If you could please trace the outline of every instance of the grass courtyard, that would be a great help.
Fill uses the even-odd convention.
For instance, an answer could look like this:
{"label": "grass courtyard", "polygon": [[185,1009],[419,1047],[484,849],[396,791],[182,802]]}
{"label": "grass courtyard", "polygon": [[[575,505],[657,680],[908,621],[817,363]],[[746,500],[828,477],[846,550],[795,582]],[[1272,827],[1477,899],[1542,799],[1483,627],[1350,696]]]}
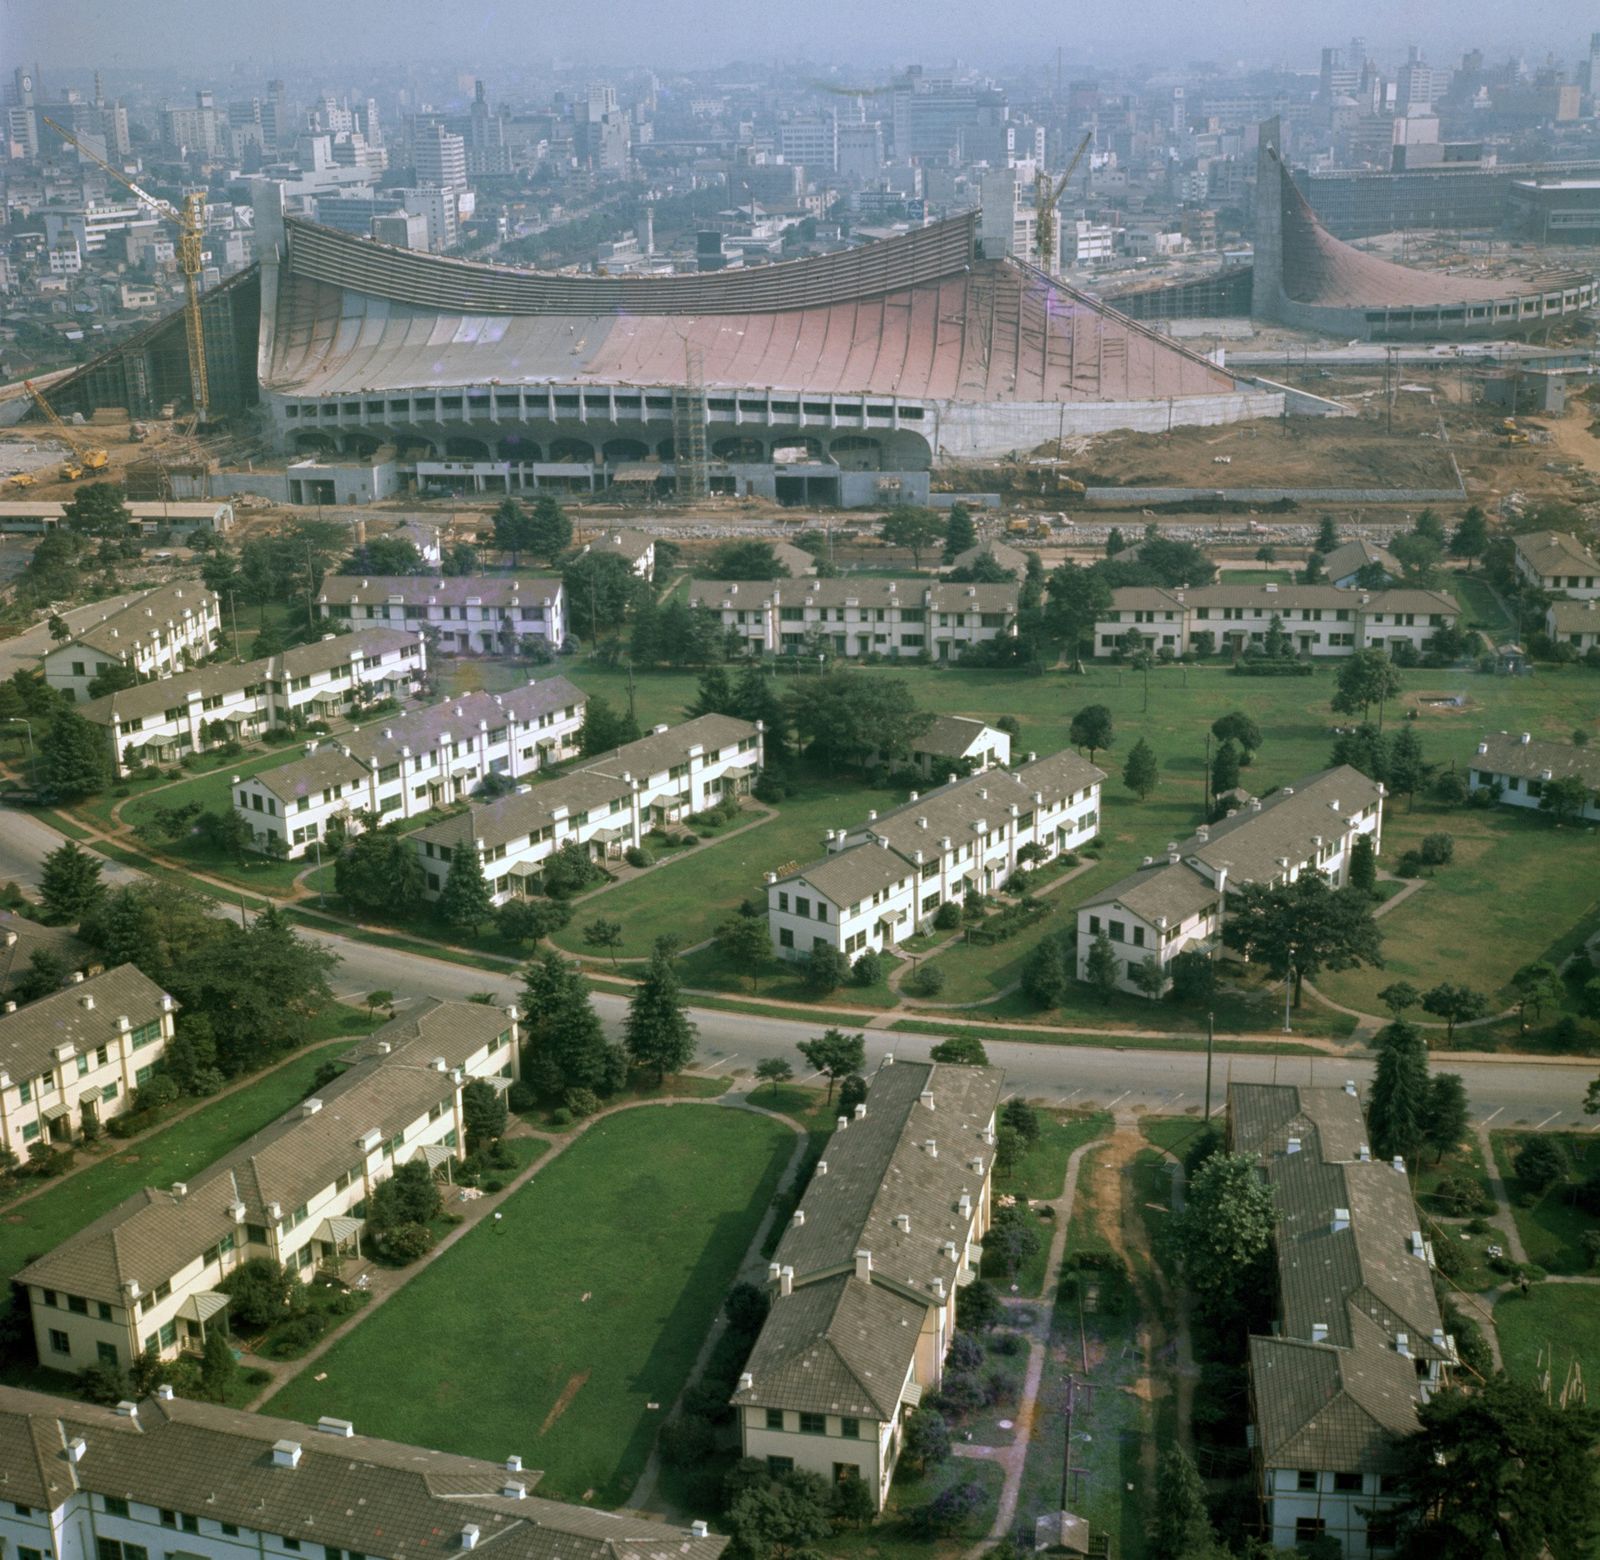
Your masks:
{"label": "grass courtyard", "polygon": [[[1529,1260],[1552,1273],[1570,1275],[1593,1272],[1581,1242],[1584,1232],[1596,1228],[1596,1218],[1582,1207],[1575,1195],[1578,1185],[1600,1170],[1600,1139],[1586,1132],[1542,1133],[1537,1135],[1560,1147],[1569,1169],[1565,1179],[1548,1188],[1526,1207],[1521,1200],[1522,1187],[1514,1169],[1517,1153],[1533,1133],[1497,1132],[1490,1136],[1496,1162],[1510,1194],[1515,1222]],[[1595,1308],[1600,1311],[1600,1295],[1595,1295]]]}
{"label": "grass courtyard", "polygon": [[796,1141],[788,1127],[753,1113],[702,1105],[632,1109],[599,1121],[503,1205],[504,1220],[480,1226],[443,1254],[317,1362],[320,1380],[305,1372],[269,1401],[270,1412],[311,1422],[326,1414],[350,1418],[363,1433],[499,1460],[514,1450],[543,1474],[536,1493],[612,1507],[626,1499],[765,1211]]}
{"label": "grass courtyard", "polygon": [[1494,1308],[1494,1322],[1507,1372],[1517,1380],[1541,1387],[1544,1374],[1549,1373],[1552,1398],[1560,1394],[1574,1363],[1581,1369],[1585,1383],[1600,1377],[1600,1296],[1592,1286],[1547,1284],[1535,1284],[1526,1296],[1514,1290],[1501,1298]]}

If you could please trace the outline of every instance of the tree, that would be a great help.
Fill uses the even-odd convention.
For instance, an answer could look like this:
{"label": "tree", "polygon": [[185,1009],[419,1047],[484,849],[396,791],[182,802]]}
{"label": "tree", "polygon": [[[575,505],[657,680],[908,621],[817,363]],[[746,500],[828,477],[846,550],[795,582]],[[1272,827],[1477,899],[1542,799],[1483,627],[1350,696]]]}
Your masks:
{"label": "tree", "polygon": [[908,1462],[908,1471],[920,1473],[947,1460],[951,1451],[951,1440],[948,1424],[944,1418],[932,1409],[918,1408],[905,1420],[902,1458]]}
{"label": "tree", "polygon": [[76,801],[103,790],[110,780],[110,756],[103,731],[70,708],[61,708],[55,715],[38,742],[40,788],[46,799],[52,801]]}
{"label": "tree", "polygon": [[1513,1159],[1513,1169],[1519,1182],[1527,1189],[1535,1194],[1542,1194],[1566,1176],[1569,1162],[1557,1141],[1551,1138],[1535,1134],[1525,1138]]}
{"label": "tree", "polygon": [[780,1086],[788,1082],[793,1076],[793,1067],[787,1059],[780,1057],[766,1058],[758,1063],[755,1069],[755,1075],[759,1082],[770,1084],[775,1098]]}
{"label": "tree", "polygon": [[[986,1256],[991,1251],[997,1255],[1008,1280],[1014,1280],[1020,1268],[1039,1252],[1042,1243],[1037,1219],[1024,1207],[1012,1204],[996,1210],[991,1229],[984,1242]],[[1008,1135],[1014,1140],[1016,1135],[1008,1128],[1002,1128],[1000,1136]]]}
{"label": "tree", "polygon": [[1549,813],[1555,823],[1559,825],[1580,817],[1590,798],[1590,788],[1580,776],[1572,775],[1552,779],[1543,783],[1539,799],[1539,810]]}
{"label": "tree", "polygon": [[850,1073],[842,1079],[839,1086],[838,1113],[842,1115],[852,1115],[856,1105],[864,1102],[869,1092],[869,1087],[865,1078],[860,1073]]}
{"label": "tree", "polygon": [[1419,1429],[1399,1442],[1398,1484],[1406,1496],[1399,1510],[1403,1539],[1401,1553],[1409,1560],[1441,1555],[1530,1560],[1546,1555],[1574,1560],[1592,1554],[1600,1531],[1600,1506],[1592,1450],[1600,1433],[1600,1413],[1582,1402],[1565,1407],[1548,1401],[1538,1386],[1498,1373],[1468,1392],[1456,1386],[1433,1392],[1418,1408]]}
{"label": "tree", "polygon": [[921,571],[920,554],[941,541],[946,531],[946,525],[933,510],[908,505],[895,507],[884,518],[880,527],[880,534],[887,545],[908,550],[912,553],[914,570]]}
{"label": "tree", "polygon": [[1129,975],[1142,995],[1152,1000],[1158,999],[1165,993],[1167,977],[1160,960],[1152,953],[1137,963],[1129,962]]}
{"label": "tree", "polygon": [[237,1366],[221,1317],[215,1317],[207,1327],[203,1350],[200,1374],[201,1391],[210,1402],[224,1403],[237,1372]]}
{"label": "tree", "polygon": [[1350,766],[1372,780],[1386,781],[1388,776],[1390,739],[1370,723],[1363,722],[1353,731],[1341,733],[1336,740],[1330,759],[1331,767]]}
{"label": "tree", "polygon": [[1114,736],[1112,711],[1104,704],[1084,706],[1073,715],[1069,729],[1069,739],[1074,746],[1088,749],[1090,762],[1093,763],[1096,752],[1108,748],[1113,744]]}
{"label": "tree", "polygon": [[1180,1005],[1196,1007],[1213,1002],[1217,986],[1214,960],[1209,953],[1196,949],[1189,949],[1175,956],[1169,963],[1169,998]]}
{"label": "tree", "polygon": [[1038,1006],[1046,1009],[1058,1006],[1067,992],[1071,973],[1069,962],[1073,951],[1060,936],[1048,934],[1035,945],[1024,963],[1021,979],[1022,992]]}
{"label": "tree", "polygon": [[1360,833],[1351,850],[1347,879],[1348,889],[1370,897],[1375,894],[1377,883],[1377,862],[1376,851],[1369,833]]}
{"label": "tree", "polygon": [[1439,832],[1425,835],[1420,842],[1418,853],[1423,865],[1431,869],[1447,865],[1453,860],[1454,850],[1454,837],[1448,833]]}
{"label": "tree", "polygon": [[1292,640],[1284,627],[1280,617],[1276,613],[1270,619],[1260,653],[1270,660],[1282,660],[1290,658],[1294,653]]}
{"label": "tree", "polygon": [[613,968],[617,969],[617,951],[623,943],[623,927],[621,921],[601,916],[583,928],[582,935],[586,945],[609,953]]}
{"label": "tree", "polygon": [[1204,1486],[1192,1460],[1181,1447],[1174,1446],[1163,1452],[1157,1468],[1154,1509],[1147,1552],[1150,1560],[1216,1560],[1226,1553],[1218,1545],[1207,1507]]}
{"label": "tree", "polygon": [[79,534],[118,540],[129,537],[132,526],[132,515],[124,503],[122,489],[113,482],[93,482],[79,487],[64,512],[65,523],[70,530]]}
{"label": "tree", "polygon": [[61,989],[72,972],[67,960],[50,948],[42,947],[31,952],[27,969],[13,976],[8,995],[19,1004],[25,1004]]}
{"label": "tree", "polygon": [[726,1522],[741,1555],[749,1560],[781,1560],[812,1553],[812,1547],[831,1533],[826,1502],[826,1487],[818,1476],[793,1470],[753,1485],[738,1495],[728,1506]]}
{"label": "tree", "polygon": [[479,926],[495,914],[491,890],[485,878],[476,846],[469,842],[456,846],[438,903],[439,912],[448,925],[454,929],[476,936]]}
{"label": "tree", "polygon": [[1218,718],[1212,725],[1212,733],[1219,743],[1232,741],[1241,754],[1252,754],[1262,747],[1263,739],[1261,731],[1255,720],[1242,711],[1233,711]]}
{"label": "tree", "polygon": [[838,1080],[848,1075],[863,1072],[866,1063],[864,1033],[848,1034],[836,1028],[829,1028],[819,1038],[799,1043],[798,1050],[812,1068],[826,1075],[829,1081],[828,1101],[832,1101],[834,1086]]}
{"label": "tree", "polygon": [[1238,751],[1231,739],[1222,742],[1213,756],[1210,780],[1212,796],[1219,797],[1237,788],[1240,781],[1240,765]]}
{"label": "tree", "polygon": [[818,677],[797,678],[785,701],[785,726],[791,726],[811,758],[824,767],[858,768],[880,752],[892,760],[908,756],[915,741],[932,722],[932,715],[917,708],[909,684],[900,678],[878,676],[837,667]]}
{"label": "tree", "polygon": [[1084,980],[1100,994],[1102,1000],[1109,1003],[1116,991],[1120,975],[1120,964],[1108,936],[1103,930],[1095,937],[1085,961]]}
{"label": "tree", "polygon": [[1390,984],[1377,993],[1378,999],[1388,1010],[1393,1018],[1397,1019],[1407,1010],[1420,1004],[1423,998],[1422,992],[1410,983],[1402,980]]}
{"label": "tree", "polygon": [[1249,1297],[1271,1292],[1270,1251],[1274,1220],[1272,1197],[1249,1155],[1216,1152],[1188,1180],[1184,1211],[1175,1222],[1177,1241],[1186,1279],[1203,1313],[1212,1318],[1243,1318],[1252,1308]]}
{"label": "tree", "polygon": [[261,1331],[288,1314],[299,1287],[298,1278],[269,1257],[255,1257],[249,1259],[222,1278],[216,1286],[230,1297],[230,1317],[235,1324],[248,1332]]}
{"label": "tree", "polygon": [[474,1078],[465,1083],[462,1092],[463,1121],[469,1152],[484,1148],[504,1135],[509,1117],[506,1095],[485,1078]]}
{"label": "tree", "polygon": [[1391,554],[1400,562],[1406,583],[1420,588],[1431,584],[1444,552],[1443,544],[1432,536],[1413,531],[1394,537],[1390,544]]}
{"label": "tree", "polygon": [[1425,767],[1420,740],[1413,725],[1402,723],[1388,744],[1386,756],[1387,770],[1385,781],[1389,789],[1397,795],[1406,795],[1410,811],[1415,793],[1423,786],[1425,779]]}
{"label": "tree", "polygon": [[524,1074],[540,1094],[558,1098],[571,1089],[584,1088],[602,1096],[615,1092],[625,1075],[626,1059],[608,1043],[592,1004],[589,989],[581,974],[554,950],[544,950],[524,970],[523,1009],[527,1023]]}
{"label": "tree", "polygon": [[1317,536],[1314,546],[1316,551],[1325,555],[1336,550],[1340,544],[1337,528],[1332,516],[1324,515],[1320,520]]}
{"label": "tree", "polygon": [[385,987],[368,991],[363,1000],[369,1014],[369,1020],[379,1007],[387,1009],[392,1017],[395,1003],[395,993]]}
{"label": "tree", "polygon": [[961,1034],[944,1040],[930,1051],[930,1059],[936,1063],[981,1066],[990,1065],[983,1043],[975,1035]]}
{"label": "tree", "polygon": [[[528,518],[525,544],[534,555],[551,562],[572,544],[572,526],[561,505],[553,496],[546,494],[538,497]],[[626,566],[626,560],[617,560]]]}
{"label": "tree", "polygon": [[1424,1113],[1424,1143],[1435,1150],[1437,1163],[1460,1143],[1468,1127],[1470,1102],[1461,1076],[1444,1072],[1430,1078]]}
{"label": "tree", "polygon": [[369,1200],[366,1226],[381,1239],[385,1233],[407,1225],[425,1225],[438,1216],[441,1206],[441,1193],[425,1160],[413,1159],[397,1166],[388,1178],[378,1183]]}
{"label": "tree", "polygon": [[1449,551],[1452,556],[1466,560],[1470,566],[1472,562],[1482,557],[1488,547],[1489,539],[1486,517],[1480,506],[1472,505],[1465,511],[1450,538]]}
{"label": "tree", "polygon": [[581,554],[567,562],[563,572],[568,618],[573,630],[585,640],[593,643],[603,633],[616,633],[620,630],[641,583],[632,572],[627,560],[614,552],[591,552]]}
{"label": "tree", "polygon": [[1057,567],[1047,579],[1044,625],[1047,632],[1065,647],[1072,671],[1081,671],[1081,652],[1084,639],[1092,632],[1095,622],[1110,609],[1112,600],[1111,587],[1097,568],[1086,568],[1069,561]]}
{"label": "tree", "polygon": [[632,996],[624,1025],[624,1043],[628,1056],[637,1065],[654,1071],[658,1085],[668,1075],[679,1072],[694,1058],[698,1028],[689,1020],[671,955],[658,945],[653,953],[645,975]]}
{"label": "tree", "polygon": [[813,944],[802,963],[802,981],[808,993],[817,997],[825,997],[845,984],[851,973],[849,962],[841,952],[831,944],[819,941]]}
{"label": "tree", "polygon": [[73,841],[68,840],[44,858],[41,867],[39,889],[41,904],[50,917],[57,922],[76,924],[102,903],[107,889],[101,879],[102,859],[83,850]]}
{"label": "tree", "polygon": [[[693,717],[715,714],[729,715],[733,713],[734,705],[733,685],[725,666],[713,664],[700,677],[696,700],[687,713]],[[635,649],[635,660],[643,659]]]}
{"label": "tree", "polygon": [[1227,946],[1265,964],[1270,974],[1281,980],[1293,973],[1295,1006],[1300,1004],[1306,979],[1313,980],[1324,969],[1341,970],[1363,965],[1382,968],[1381,939],[1369,901],[1358,895],[1334,892],[1320,873],[1306,870],[1291,884],[1276,886],[1255,883],[1243,885],[1236,895],[1232,894],[1223,938]]}
{"label": "tree", "polygon": [[1378,1060],[1368,1104],[1368,1123],[1374,1149],[1380,1158],[1415,1157],[1424,1139],[1430,1083],[1426,1049],[1420,1030],[1403,1019],[1396,1019],[1378,1038]]}
{"label": "tree", "polygon": [[89,699],[95,699],[136,686],[140,680],[132,668],[120,661],[105,664],[88,683],[86,691]]}
{"label": "tree", "polygon": [[743,973],[750,978],[752,992],[756,991],[762,971],[772,960],[772,951],[767,923],[764,917],[734,915],[717,927],[713,935],[713,944],[719,956],[730,969]]}
{"label": "tree", "polygon": [[976,529],[968,509],[963,504],[954,504],[951,508],[946,525],[942,561],[949,565],[957,556],[976,547],[978,540]]}
{"label": "tree", "polygon": [[1159,768],[1155,754],[1142,736],[1130,751],[1124,768],[1123,783],[1144,801],[1159,782]]}
{"label": "tree", "polygon": [[1446,1021],[1446,1044],[1452,1043],[1456,1024],[1476,1020],[1486,1015],[1489,1010],[1488,999],[1480,992],[1461,984],[1442,982],[1423,994],[1421,1005],[1424,1011]]}
{"label": "tree", "polygon": [[335,890],[356,910],[397,912],[420,904],[426,881],[420,859],[408,838],[394,824],[369,829],[348,839],[335,861]]}
{"label": "tree", "polygon": [[427,572],[429,568],[414,544],[406,538],[394,536],[379,536],[359,544],[338,569],[341,574],[389,576],[415,575]]}
{"label": "tree", "polygon": [[1331,705],[1335,712],[1350,715],[1359,714],[1365,722],[1370,707],[1375,704],[1381,706],[1398,695],[1402,687],[1400,676],[1384,650],[1378,646],[1358,651],[1344,660],[1337,675],[1337,682]]}
{"label": "tree", "polygon": [[508,495],[501,502],[493,514],[494,540],[496,548],[511,554],[511,567],[515,570],[518,566],[520,553],[532,544],[526,511],[516,498]]}
{"label": "tree", "polygon": [[1560,1000],[1561,988],[1559,973],[1553,965],[1546,961],[1535,961],[1518,969],[1508,983],[1518,1015],[1520,1032],[1526,1032],[1528,1015],[1530,1010],[1535,1018],[1539,1017],[1545,1004],[1554,1004]]}
{"label": "tree", "polygon": [[610,752],[639,738],[639,729],[632,716],[617,711],[603,695],[591,694],[586,701],[578,736],[579,753],[586,758]]}
{"label": "tree", "polygon": [[715,547],[705,565],[702,578],[721,581],[769,581],[782,578],[786,571],[778,564],[772,543],[753,539],[741,539],[722,543]]}

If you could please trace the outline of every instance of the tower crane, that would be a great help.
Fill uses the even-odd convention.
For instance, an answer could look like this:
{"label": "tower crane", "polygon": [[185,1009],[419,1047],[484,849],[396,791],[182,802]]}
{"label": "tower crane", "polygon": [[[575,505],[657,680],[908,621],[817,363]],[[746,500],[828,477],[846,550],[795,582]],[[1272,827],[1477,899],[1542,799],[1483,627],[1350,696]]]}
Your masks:
{"label": "tower crane", "polygon": [[185,335],[193,405],[199,422],[206,423],[209,413],[209,394],[200,293],[204,230],[204,192],[194,192],[184,195],[182,209],[147,191],[79,141],[72,132],[43,115],[43,121],[81,154],[127,189],[148,208],[167,219],[176,228],[179,265],[186,283]]}
{"label": "tower crane", "polygon": [[50,404],[42,391],[30,380],[24,380],[25,388],[57,433],[74,453],[61,467],[61,476],[68,481],[76,480],[87,471],[97,472],[105,469],[108,463],[107,450],[88,447],[79,440]]}
{"label": "tower crane", "polygon": [[1053,182],[1049,174],[1041,169],[1035,176],[1035,243],[1039,267],[1047,274],[1053,274],[1055,254],[1055,229],[1052,217],[1055,209],[1093,138],[1093,130],[1085,134],[1078,146],[1065,172],[1058,182]]}

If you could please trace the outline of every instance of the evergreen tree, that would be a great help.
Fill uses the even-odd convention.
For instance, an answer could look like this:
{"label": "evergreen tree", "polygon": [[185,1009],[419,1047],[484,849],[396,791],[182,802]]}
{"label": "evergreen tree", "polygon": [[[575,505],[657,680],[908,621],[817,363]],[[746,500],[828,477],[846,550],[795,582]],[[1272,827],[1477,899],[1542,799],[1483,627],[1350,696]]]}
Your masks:
{"label": "evergreen tree", "polygon": [[438,903],[439,913],[450,927],[475,936],[480,925],[494,915],[493,899],[475,845],[467,843],[456,847]]}
{"label": "evergreen tree", "polygon": [[1324,556],[1336,550],[1340,544],[1336,525],[1332,517],[1325,514],[1321,519],[1314,549]]}
{"label": "evergreen tree", "polygon": [[633,1063],[654,1071],[659,1084],[667,1074],[681,1071],[695,1056],[697,1028],[688,1018],[672,956],[659,945],[653,954],[645,976],[632,997],[624,1027],[624,1045]]}
{"label": "evergreen tree", "polygon": [[101,878],[102,864],[100,858],[81,849],[74,841],[68,840],[44,858],[41,868],[39,890],[42,906],[56,922],[76,924],[103,901],[106,890]]}
{"label": "evergreen tree", "polygon": [[666,658],[665,652],[661,609],[650,592],[641,592],[636,600],[629,644],[629,653],[633,663],[641,667],[651,667]]}
{"label": "evergreen tree", "polygon": [[1430,1084],[1426,1048],[1420,1030],[1405,1020],[1399,1018],[1384,1031],[1379,1041],[1379,1058],[1368,1104],[1368,1124],[1375,1153],[1386,1159],[1396,1155],[1413,1158],[1423,1142]]}
{"label": "evergreen tree", "polygon": [[1155,1494],[1155,1510],[1147,1553],[1150,1560],[1205,1560],[1224,1553],[1217,1544],[1206,1502],[1204,1487],[1194,1463],[1181,1447],[1173,1446],[1162,1454],[1157,1470]]}
{"label": "evergreen tree", "polygon": [[1386,784],[1392,793],[1407,796],[1409,812],[1416,792],[1422,785],[1425,777],[1422,748],[1416,729],[1412,724],[1402,722],[1388,743]]}
{"label": "evergreen tree", "polygon": [[1098,991],[1104,1001],[1109,1002],[1116,990],[1120,973],[1119,962],[1108,936],[1102,931],[1095,939],[1085,960],[1085,981]]}
{"label": "evergreen tree", "polygon": [[954,504],[951,509],[946,527],[943,562],[949,564],[959,555],[975,547],[978,541],[976,529],[967,508],[961,504]]}
{"label": "evergreen tree", "polygon": [[788,725],[784,703],[774,688],[771,676],[760,662],[752,661],[741,670],[733,689],[733,706],[730,712],[738,718],[751,722],[760,721],[764,723],[763,744],[766,763],[770,766],[784,761],[788,751]]}
{"label": "evergreen tree", "polygon": [[1436,1074],[1430,1078],[1424,1114],[1423,1136],[1427,1146],[1435,1150],[1437,1162],[1460,1143],[1468,1128],[1469,1116],[1469,1101],[1463,1079],[1457,1073]]}
{"label": "evergreen tree", "polygon": [[735,694],[727,669],[721,665],[713,665],[704,672],[700,679],[696,700],[689,710],[691,716],[714,714],[730,715],[734,712]]}
{"label": "evergreen tree", "polygon": [[537,499],[527,523],[527,547],[536,556],[551,562],[572,544],[572,525],[558,501],[547,493]]}
{"label": "evergreen tree", "polygon": [[1141,737],[1130,752],[1124,768],[1123,778],[1124,784],[1138,795],[1141,801],[1145,800],[1159,782],[1158,761],[1149,744]]}
{"label": "evergreen tree", "polygon": [[1474,560],[1482,557],[1489,544],[1489,536],[1485,514],[1482,509],[1475,505],[1465,511],[1450,539],[1449,550],[1452,556],[1467,560],[1469,567]]}
{"label": "evergreen tree", "polygon": [[208,1401],[224,1403],[237,1373],[237,1365],[220,1317],[216,1317],[207,1328],[200,1371],[201,1387]]}
{"label": "evergreen tree", "polygon": [[585,757],[597,756],[638,739],[640,732],[632,716],[615,710],[604,696],[592,693],[586,701],[583,720],[578,735],[580,754]]}
{"label": "evergreen tree", "polygon": [[625,1079],[626,1061],[607,1041],[583,977],[558,954],[547,950],[532,962],[525,971],[524,1004],[528,1019],[528,1038],[525,1050],[525,1073],[534,1087],[547,1096],[559,1097],[572,1088],[585,1088],[603,1096],[614,1092]]}
{"label": "evergreen tree", "polygon": [[38,743],[41,788],[48,801],[76,801],[100,791],[109,783],[111,770],[108,747],[101,729],[70,708],[64,708],[57,713]]}
{"label": "evergreen tree", "polygon": [[1211,779],[1212,796],[1219,796],[1238,787],[1240,778],[1239,752],[1230,738],[1222,742],[1213,756]]}
{"label": "evergreen tree", "polygon": [[1347,885],[1350,889],[1369,896],[1375,893],[1377,880],[1377,863],[1376,852],[1369,834],[1361,833],[1352,848],[1348,870]]}
{"label": "evergreen tree", "polygon": [[530,533],[527,515],[520,502],[513,496],[507,495],[493,513],[494,540],[495,546],[511,555],[511,568],[516,569],[519,564],[519,554],[530,546]]}

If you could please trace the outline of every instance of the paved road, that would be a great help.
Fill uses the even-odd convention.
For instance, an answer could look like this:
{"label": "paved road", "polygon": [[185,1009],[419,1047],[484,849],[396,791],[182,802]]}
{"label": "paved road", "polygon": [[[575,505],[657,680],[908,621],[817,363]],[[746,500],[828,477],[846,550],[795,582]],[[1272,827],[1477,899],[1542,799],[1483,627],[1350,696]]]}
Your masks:
{"label": "paved road", "polygon": [[[1008,1089],[1063,1105],[1102,1105],[1180,1112],[1200,1109],[1205,1092],[1205,1058],[1199,1053],[987,1041],[990,1060],[1006,1069]],[[1500,1062],[1467,1060],[1448,1065],[1463,1076],[1473,1102],[1474,1119],[1500,1127],[1519,1124],[1600,1129],[1581,1113],[1581,1100],[1596,1069],[1595,1063]],[[333,980],[335,993],[346,998],[385,988],[404,1001],[426,996],[461,999],[485,991],[506,1002],[517,999],[519,983],[498,973],[359,942],[332,933],[306,933],[342,958]],[[697,1010],[702,1065],[724,1071],[748,1072],[763,1058],[782,1055],[798,1065],[797,1044],[819,1033],[819,1024]],[[1339,1085],[1352,1076],[1365,1088],[1372,1064],[1329,1057],[1217,1056],[1213,1072],[1213,1110],[1219,1109],[1229,1080]],[[60,835],[29,814],[0,809],[0,879],[35,884],[39,859],[61,841]],[[867,1031],[868,1064],[874,1067],[885,1052],[923,1059],[938,1038]],[[623,997],[597,992],[594,1003],[608,1031],[619,1035],[626,1004]],[[119,864],[107,863],[108,881],[130,881],[139,874]]]}

